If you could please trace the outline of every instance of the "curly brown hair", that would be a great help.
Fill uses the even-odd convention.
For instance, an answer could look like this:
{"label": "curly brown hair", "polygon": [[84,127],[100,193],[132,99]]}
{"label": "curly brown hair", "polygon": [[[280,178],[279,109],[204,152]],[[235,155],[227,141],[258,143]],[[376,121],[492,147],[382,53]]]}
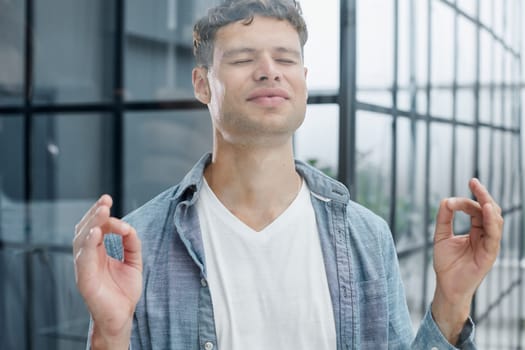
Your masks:
{"label": "curly brown hair", "polygon": [[195,23],[193,31],[193,49],[197,66],[204,67],[209,67],[213,61],[214,42],[217,31],[221,28],[229,24],[239,21],[246,25],[251,24],[255,16],[260,16],[273,18],[288,21],[298,32],[302,50],[303,49],[308,37],[307,29],[299,3],[295,0],[225,0],[222,4],[210,9],[207,14]]}

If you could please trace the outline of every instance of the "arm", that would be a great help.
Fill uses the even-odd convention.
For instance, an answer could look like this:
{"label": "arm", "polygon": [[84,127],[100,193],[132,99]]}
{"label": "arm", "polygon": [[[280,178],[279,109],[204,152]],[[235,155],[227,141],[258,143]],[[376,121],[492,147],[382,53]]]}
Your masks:
{"label": "arm", "polygon": [[[457,349],[443,335],[433,318],[431,312],[427,312],[420,325],[415,338],[409,313],[403,284],[401,279],[396,250],[390,232],[385,224],[384,234],[381,238],[382,246],[382,251],[387,279],[388,307],[388,349],[397,349],[401,350],[410,349],[417,350],[434,348],[446,350],[452,350]],[[473,332],[473,324],[469,321],[465,323],[461,330],[462,342],[466,345],[461,349],[472,349],[467,345],[472,344]]]}
{"label": "arm", "polygon": [[[75,227],[75,237],[73,241],[73,252],[75,267],[76,284],[88,308],[92,318],[92,324],[89,335],[92,349],[128,349],[130,341],[134,310],[140,296],[142,288],[142,266],[141,245],[136,232],[130,225],[110,216],[110,209],[112,205],[111,197],[104,195],[98,200]],[[104,235],[111,232],[122,236],[124,259],[120,261],[108,256],[103,242]]]}
{"label": "arm", "polygon": [[[442,201],[437,218],[434,252],[434,267],[437,278],[437,284],[431,308],[427,312],[411,345],[411,349],[422,349],[430,346],[442,349],[475,349],[473,340],[474,326],[469,316],[470,306],[473,294],[492,266],[498,254],[503,223],[499,206],[494,202],[485,188],[476,180],[471,180],[470,187],[478,201],[462,198],[449,199]],[[389,237],[384,237],[383,252],[388,279],[389,301],[389,348],[395,348],[411,337],[411,332],[406,330],[406,324],[411,325],[395,252],[395,248]],[[453,212],[459,209],[471,216],[472,226],[470,233],[464,236],[454,236],[452,229]]]}

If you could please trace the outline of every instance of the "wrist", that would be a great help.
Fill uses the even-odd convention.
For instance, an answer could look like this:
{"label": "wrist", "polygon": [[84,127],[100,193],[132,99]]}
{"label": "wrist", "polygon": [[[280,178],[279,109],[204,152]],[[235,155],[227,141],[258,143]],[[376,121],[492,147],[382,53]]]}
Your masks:
{"label": "wrist", "polygon": [[460,300],[456,300],[452,301],[445,298],[443,294],[442,295],[437,288],[431,308],[432,316],[441,332],[450,344],[456,345],[460,335],[466,323],[469,318],[470,312],[471,298],[467,298]]}
{"label": "wrist", "polygon": [[93,326],[91,335],[91,350],[103,350],[110,349],[121,350],[119,349],[125,350],[129,349],[132,322],[131,321],[118,331],[114,331],[108,332],[103,327],[99,327],[96,322],[93,321]]}

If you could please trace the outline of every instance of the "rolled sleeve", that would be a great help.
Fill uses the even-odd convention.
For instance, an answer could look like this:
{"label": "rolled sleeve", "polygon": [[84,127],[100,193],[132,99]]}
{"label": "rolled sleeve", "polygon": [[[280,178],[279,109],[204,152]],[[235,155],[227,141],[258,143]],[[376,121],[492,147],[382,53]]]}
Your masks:
{"label": "rolled sleeve", "polygon": [[456,346],[450,344],[442,334],[439,328],[435,322],[432,316],[430,307],[429,307],[421,323],[415,339],[412,345],[412,349],[444,350],[453,350],[457,349],[464,350],[475,350],[476,348],[474,341],[475,325],[470,317],[465,324],[460,334],[458,342]]}

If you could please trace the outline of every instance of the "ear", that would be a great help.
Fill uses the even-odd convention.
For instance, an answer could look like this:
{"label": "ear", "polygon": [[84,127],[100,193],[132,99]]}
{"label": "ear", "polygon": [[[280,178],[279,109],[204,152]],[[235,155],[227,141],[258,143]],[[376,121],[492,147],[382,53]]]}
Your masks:
{"label": "ear", "polygon": [[211,94],[207,76],[207,68],[203,67],[195,67],[192,72],[192,81],[194,89],[194,95],[201,103],[206,104],[210,103],[211,98]]}

